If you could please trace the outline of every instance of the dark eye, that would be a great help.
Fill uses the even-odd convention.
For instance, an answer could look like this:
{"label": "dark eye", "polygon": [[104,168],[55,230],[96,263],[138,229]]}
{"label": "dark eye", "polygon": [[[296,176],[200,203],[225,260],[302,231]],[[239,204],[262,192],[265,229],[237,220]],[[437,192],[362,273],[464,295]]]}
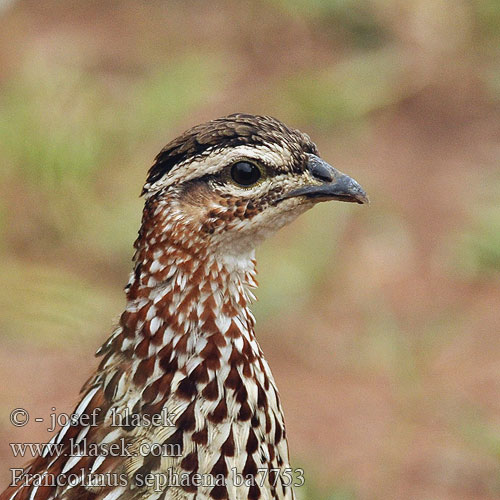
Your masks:
{"label": "dark eye", "polygon": [[231,166],[231,176],[234,181],[238,184],[244,186],[249,186],[255,184],[259,180],[261,176],[261,172],[257,166],[249,162],[244,161],[240,161]]}

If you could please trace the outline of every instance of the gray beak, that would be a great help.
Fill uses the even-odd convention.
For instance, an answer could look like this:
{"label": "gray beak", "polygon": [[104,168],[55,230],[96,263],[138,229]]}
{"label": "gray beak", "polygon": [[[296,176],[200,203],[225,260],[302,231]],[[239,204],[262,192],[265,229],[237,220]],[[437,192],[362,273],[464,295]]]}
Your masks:
{"label": "gray beak", "polygon": [[310,173],[316,182],[300,187],[292,191],[284,196],[287,198],[302,196],[320,201],[325,201],[334,200],[364,204],[369,203],[368,197],[364,190],[355,180],[339,171],[317,156],[309,153],[308,168]]}

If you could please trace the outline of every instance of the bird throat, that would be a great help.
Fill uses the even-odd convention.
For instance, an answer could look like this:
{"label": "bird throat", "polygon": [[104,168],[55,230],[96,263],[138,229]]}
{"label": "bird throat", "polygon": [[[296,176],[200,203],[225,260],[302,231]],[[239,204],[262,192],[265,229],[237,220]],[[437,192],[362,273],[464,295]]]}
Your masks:
{"label": "bird throat", "polygon": [[[127,304],[116,331],[99,352],[104,355],[97,377],[102,385],[109,408],[150,417],[166,411],[173,423],[170,427],[158,427],[149,432],[147,441],[177,444],[182,448],[182,456],[176,460],[153,459],[133,460],[127,465],[127,471],[133,481],[134,475],[169,469],[186,473],[225,474],[237,473],[256,478],[252,495],[257,495],[257,476],[262,469],[279,470],[288,466],[288,454],[281,406],[271,371],[254,336],[254,319],[248,307],[253,297],[250,288],[257,287],[253,254],[223,258],[213,253],[201,234],[178,215],[145,206],[142,228],[135,245],[136,249],[134,271],[126,288]],[[267,485],[270,490],[281,489],[273,498],[292,498],[292,490],[278,482],[273,486],[271,476]],[[241,486],[231,494],[232,485],[225,484],[230,498],[242,498]],[[247,494],[253,486],[249,483]]]}
{"label": "bird throat", "polygon": [[[142,228],[135,245],[136,249],[134,271],[126,288],[127,306],[120,319],[124,341],[121,347],[123,353],[133,348],[134,354],[143,359],[151,355],[159,354],[162,347],[172,345],[171,357],[189,371],[196,365],[207,365],[207,370],[217,368],[221,362],[229,361],[225,357],[234,346],[241,351],[247,359],[253,360],[261,355],[254,334],[254,318],[248,307],[254,297],[250,289],[257,287],[255,265],[253,252],[236,257],[231,255],[225,257],[214,251],[203,236],[201,228],[175,214],[167,214],[158,208],[152,216],[146,207]],[[217,347],[210,356],[202,351],[212,344]],[[156,220],[148,221],[151,216]]]}

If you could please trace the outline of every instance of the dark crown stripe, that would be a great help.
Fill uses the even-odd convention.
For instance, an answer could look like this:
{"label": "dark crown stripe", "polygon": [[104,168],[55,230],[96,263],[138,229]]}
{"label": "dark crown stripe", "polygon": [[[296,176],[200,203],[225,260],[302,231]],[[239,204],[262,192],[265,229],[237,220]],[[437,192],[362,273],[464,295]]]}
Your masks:
{"label": "dark crown stripe", "polygon": [[228,116],[207,122],[196,126],[186,131],[168,144],[163,149],[157,156],[153,165],[149,171],[146,185],[150,185],[156,182],[171,170],[176,165],[190,159],[201,156],[214,148],[220,149],[242,145],[285,144],[294,152],[316,152],[316,147],[310,140],[308,136],[297,130],[291,129],[278,120],[268,116],[257,116],[245,114],[233,114]]}

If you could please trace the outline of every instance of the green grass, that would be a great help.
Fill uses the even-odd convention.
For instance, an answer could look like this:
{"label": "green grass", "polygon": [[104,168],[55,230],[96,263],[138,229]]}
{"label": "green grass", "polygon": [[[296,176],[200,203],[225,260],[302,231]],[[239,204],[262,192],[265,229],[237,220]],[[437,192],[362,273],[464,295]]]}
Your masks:
{"label": "green grass", "polygon": [[[75,275],[47,266],[23,263],[22,265],[12,260],[3,260],[0,276],[0,308],[3,312],[0,321],[0,328],[3,337],[14,343],[37,345],[62,349],[66,346],[70,349],[81,343],[95,344],[97,339],[102,339],[111,332],[113,325],[113,317],[120,313],[124,300],[119,289],[112,293],[107,290],[94,286]],[[104,325],[109,325],[108,331],[102,331]]]}
{"label": "green grass", "polygon": [[[304,471],[303,476],[304,482],[302,486],[295,488],[297,500],[357,500],[358,498],[354,484],[346,476],[329,482],[326,486],[323,481],[321,487],[319,479],[322,475],[318,469],[311,464],[300,464],[293,467],[300,468]],[[294,479],[298,476],[295,473]]]}
{"label": "green grass", "polygon": [[362,53],[332,67],[293,73],[285,80],[278,84],[278,90],[275,94],[283,114],[296,121],[315,124],[320,127],[327,129],[342,123],[360,121],[369,114],[399,101],[415,90],[404,82],[404,63],[399,53],[391,48]]}
{"label": "green grass", "polygon": [[[0,98],[0,149],[3,167],[0,173],[0,181],[6,185],[25,185],[24,196],[33,196],[31,203],[38,205],[37,212],[47,229],[42,236],[50,244],[59,244],[63,241],[80,248],[84,244],[90,249],[118,250],[123,255],[125,244],[130,248],[138,226],[141,202],[137,199],[141,184],[132,187],[135,169],[141,169],[137,182],[143,182],[148,163],[153,159],[142,159],[139,168],[134,164],[136,151],[148,142],[160,143],[168,138],[179,120],[210,97],[222,83],[218,76],[222,67],[218,59],[210,55],[189,53],[157,70],[132,76],[119,74],[109,82],[105,76],[91,73],[80,67],[41,60],[27,62],[22,72],[4,84]],[[116,200],[133,199],[126,206]],[[113,91],[113,84],[121,88],[119,92]],[[108,167],[114,170],[112,175],[107,174]]]}
{"label": "green grass", "polygon": [[373,4],[368,0],[273,0],[284,11],[303,19],[305,18],[316,22],[323,33],[337,39],[340,36],[351,43],[356,47],[366,48],[380,45],[389,36],[383,25],[377,18]]}
{"label": "green grass", "polygon": [[121,92],[114,92],[110,82],[81,68],[36,60],[26,64],[23,73],[4,85],[0,102],[2,112],[0,116],[0,143],[8,173],[21,175],[41,189],[53,190],[74,183],[85,189],[97,170],[123,151],[132,150],[161,131],[164,135],[180,119],[210,96],[216,89],[216,75],[220,68],[219,62],[212,57],[189,55],[164,66],[162,70],[134,77],[117,77]]}
{"label": "green grass", "polygon": [[500,193],[497,180],[495,176],[488,185],[482,186],[483,198],[482,203],[476,206],[471,215],[471,221],[468,228],[456,238],[455,265],[466,276],[484,279],[493,278],[500,273]]}

